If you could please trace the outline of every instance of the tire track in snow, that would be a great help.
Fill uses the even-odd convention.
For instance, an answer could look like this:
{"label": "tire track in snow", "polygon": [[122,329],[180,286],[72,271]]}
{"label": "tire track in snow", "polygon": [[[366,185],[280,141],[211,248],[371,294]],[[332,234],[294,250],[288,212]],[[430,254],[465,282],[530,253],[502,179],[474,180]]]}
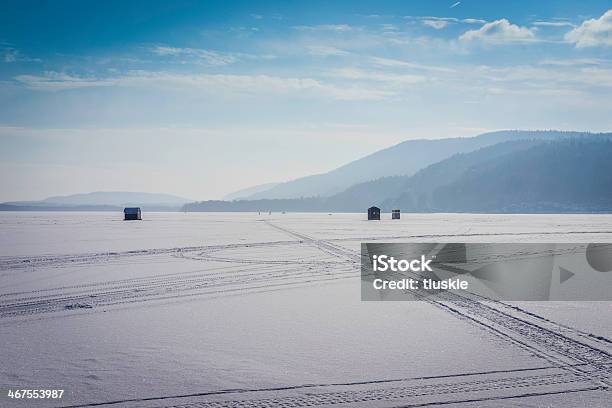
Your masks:
{"label": "tire track in snow", "polygon": [[[532,396],[559,393],[583,391],[601,389],[584,382],[580,377],[569,374],[552,374],[550,375],[528,376],[513,378],[507,378],[450,383],[437,383],[429,384],[422,382],[416,385],[386,388],[373,388],[362,390],[354,390],[330,392],[310,393],[305,395],[271,398],[243,400],[209,401],[167,406],[168,408],[241,408],[288,407],[305,407],[347,404],[365,404],[383,401],[387,402],[404,401],[421,397],[435,397],[431,401],[419,404],[433,405],[443,403],[447,404],[457,402],[452,399],[445,400],[440,397],[456,394],[466,394],[472,395],[481,393],[494,392],[498,394],[502,391],[520,391],[524,393],[526,389],[550,386],[569,385],[576,387],[563,390],[547,391],[532,390],[528,395]],[[501,399],[490,394],[489,398],[481,396],[480,400]],[[510,395],[505,398],[514,398],[521,397],[528,394]],[[399,402],[394,402],[400,406],[412,406]]]}
{"label": "tire track in snow", "polygon": [[0,318],[4,318],[77,309],[90,309],[97,307],[164,299],[168,300],[186,297],[234,292],[246,292],[252,289],[273,289],[278,287],[355,277],[354,271],[349,269],[331,272],[324,270],[312,270],[301,268],[279,268],[271,270],[267,266],[247,269],[240,269],[239,273],[196,276],[188,279],[140,280],[126,284],[113,285],[108,282],[71,293],[62,292],[61,290],[57,293],[3,300],[0,304]]}
{"label": "tire track in snow", "polygon": [[[51,267],[62,267],[68,265],[88,265],[106,262],[119,259],[153,255],[172,254],[187,252],[214,250],[221,250],[238,248],[279,246],[296,243],[296,241],[272,241],[264,242],[202,246],[191,246],[167,248],[141,249],[141,250],[97,252],[82,254],[66,254],[39,256],[6,256],[0,257],[0,271],[8,271],[16,269],[29,269],[42,266]],[[421,234],[361,237],[332,238],[318,241],[322,246],[334,242],[375,241],[397,239],[417,239],[471,237],[504,236],[524,236],[557,235],[563,236],[572,235],[597,234],[608,234],[612,235],[612,231],[575,231],[559,232],[542,231],[538,232],[479,233],[447,234]],[[306,240],[306,236],[297,234],[301,239]]]}
{"label": "tire track in snow", "polygon": [[[124,257],[145,256],[153,263],[156,257],[167,255],[177,258],[200,262],[230,263],[230,267],[205,268],[194,271],[76,285],[0,294],[0,319],[43,313],[89,309],[95,312],[95,307],[134,303],[155,300],[170,300],[198,296],[228,294],[253,290],[260,291],[357,277],[353,269],[331,255],[328,260],[318,258],[316,247],[302,241],[275,241],[269,242],[205,246],[146,251],[127,251],[109,259],[104,253],[94,257],[94,263],[107,262]],[[305,247],[313,247],[312,259],[302,257],[297,259],[273,259],[275,255],[269,251],[273,248]],[[86,259],[87,254],[79,257],[63,256],[52,258],[43,257],[34,263],[37,267],[62,266],[81,266],[65,260]],[[248,259],[243,252],[234,257],[218,256],[218,251],[247,251]],[[254,258],[258,250],[264,251],[264,257]]]}
{"label": "tire track in snow", "polygon": [[[580,376],[567,372],[563,372],[556,367],[507,370],[414,378],[368,381],[344,383],[310,384],[253,389],[222,390],[199,393],[130,399],[69,406],[64,408],[79,408],[110,405],[120,405],[158,401],[154,406],[169,408],[258,408],[274,406],[279,407],[307,407],[333,405],[369,405],[375,403],[393,404],[393,406],[419,406],[456,403],[476,399],[482,401],[576,392],[601,390],[601,388],[584,381]],[[405,405],[405,401],[411,401],[410,405]]]}
{"label": "tire track in snow", "polygon": [[263,242],[202,246],[193,246],[166,248],[147,249],[123,251],[111,251],[80,254],[66,254],[39,256],[28,256],[0,257],[0,271],[9,271],[15,269],[27,269],[37,267],[64,267],[68,265],[88,265],[107,262],[120,259],[137,257],[168,254],[173,255],[185,252],[208,251],[220,250],[237,248],[282,246],[296,243],[294,241],[271,241]]}

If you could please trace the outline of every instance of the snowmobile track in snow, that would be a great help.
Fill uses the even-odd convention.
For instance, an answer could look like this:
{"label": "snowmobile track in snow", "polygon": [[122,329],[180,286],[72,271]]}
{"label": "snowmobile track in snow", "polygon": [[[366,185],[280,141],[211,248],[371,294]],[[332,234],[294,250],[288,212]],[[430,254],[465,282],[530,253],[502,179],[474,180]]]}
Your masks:
{"label": "snowmobile track in snow", "polygon": [[289,286],[355,277],[355,270],[344,268],[332,271],[299,267],[288,268],[284,266],[272,268],[268,265],[262,266],[259,265],[216,273],[201,272],[161,278],[139,278],[84,285],[69,286],[28,292],[17,292],[0,296],[0,318],[5,318],[76,309],[93,309],[97,307],[157,300],[177,300],[182,298],[238,292],[269,290]]}
{"label": "snowmobile track in snow", "polygon": [[[514,390],[521,391],[527,388],[560,385],[566,385],[574,387],[563,391],[553,391],[557,393],[595,390],[599,388],[584,383],[579,377],[568,374],[563,375],[553,374],[551,375],[527,376],[515,378],[507,378],[450,383],[438,383],[430,384],[422,383],[410,386],[329,392],[311,393],[300,396],[246,400],[210,401],[168,406],[168,408],[232,408],[236,407],[253,408],[276,407],[306,407],[345,404],[361,404],[380,401],[397,401],[394,406],[420,406],[399,402],[421,397],[439,397],[447,395],[466,393],[470,394],[504,390]],[[426,402],[430,405],[442,403],[457,403],[456,399]],[[529,395],[546,395],[547,391],[532,391]],[[484,400],[498,398],[492,396],[480,398]],[[511,395],[506,398],[517,398]]]}
{"label": "snowmobile track in snow", "polygon": [[103,402],[66,407],[71,408],[113,405],[134,407],[146,402],[148,406],[171,408],[250,408],[273,407],[310,407],[334,405],[363,405],[368,406],[373,404],[397,407],[412,407],[475,401],[487,401],[588,391],[600,391],[601,387],[595,386],[577,375],[563,371],[557,367],[535,367],[535,368],[456,374],[415,378],[380,380],[345,383],[313,384],[268,388],[223,390],[183,395],[175,395]]}

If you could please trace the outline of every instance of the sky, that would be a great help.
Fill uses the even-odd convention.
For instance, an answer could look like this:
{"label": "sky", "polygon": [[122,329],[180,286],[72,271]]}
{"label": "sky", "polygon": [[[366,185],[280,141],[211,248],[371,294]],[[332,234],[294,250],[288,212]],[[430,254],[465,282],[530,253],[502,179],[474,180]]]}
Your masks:
{"label": "sky", "polygon": [[199,200],[214,199],[243,188],[327,171],[375,151],[409,139],[471,136],[498,129],[550,129],[612,132],[612,4],[608,1],[334,1],[21,1],[3,0],[0,5],[0,201],[41,199],[48,196],[96,191],[137,191],[164,192]]}

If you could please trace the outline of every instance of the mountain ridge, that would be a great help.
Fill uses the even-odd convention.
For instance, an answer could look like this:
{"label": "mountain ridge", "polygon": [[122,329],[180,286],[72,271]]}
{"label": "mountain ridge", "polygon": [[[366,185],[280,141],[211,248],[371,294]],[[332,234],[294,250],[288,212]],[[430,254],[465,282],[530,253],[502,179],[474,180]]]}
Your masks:
{"label": "mountain ridge", "polygon": [[[603,212],[612,211],[612,163],[607,157],[612,157],[612,133],[591,134],[587,133],[568,133],[560,137],[533,139],[516,139],[481,148],[472,152],[455,154],[449,158],[428,166],[411,176],[399,176],[385,177],[354,185],[342,192],[329,197],[314,197],[298,199],[275,199],[203,202],[184,205],[186,211],[298,211],[361,212],[371,205],[378,205],[385,211],[395,208],[410,212]],[[589,192],[588,199],[582,201],[572,196],[572,192],[582,191],[580,186],[589,186],[595,183],[599,188]],[[551,185],[559,185],[559,191],[551,189]],[[549,168],[556,168],[558,175],[550,172]],[[509,179],[506,173],[515,175],[515,180]],[[513,162],[522,163],[520,167],[512,166]],[[543,181],[538,185],[529,178]],[[498,188],[502,183],[508,191]],[[514,195],[522,200],[510,200]],[[500,170],[501,163],[505,165],[505,170]],[[524,169],[532,169],[531,175]],[[502,201],[495,197],[505,197]]]}
{"label": "mountain ridge", "polygon": [[79,210],[106,211],[129,206],[138,206],[151,209],[164,210],[178,210],[185,204],[194,200],[165,193],[132,192],[124,191],[96,191],[98,192],[81,193],[48,197],[42,200],[30,201],[11,201],[2,203],[4,210],[19,208],[30,210],[42,209],[49,210]]}
{"label": "mountain ridge", "polygon": [[434,139],[420,139],[408,140],[377,151],[325,173],[307,176],[281,183],[267,190],[246,196],[247,200],[263,199],[311,197],[328,197],[345,190],[353,185],[382,177],[413,175],[422,168],[450,157],[455,154],[472,151],[504,141],[519,139],[534,138],[545,139],[549,138],[579,136],[588,132],[543,131],[502,130],[469,137]]}

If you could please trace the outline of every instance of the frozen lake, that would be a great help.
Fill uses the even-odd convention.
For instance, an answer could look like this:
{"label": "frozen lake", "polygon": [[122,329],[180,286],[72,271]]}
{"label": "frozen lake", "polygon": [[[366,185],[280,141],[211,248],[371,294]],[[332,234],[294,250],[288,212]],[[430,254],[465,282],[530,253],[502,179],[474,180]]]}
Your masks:
{"label": "frozen lake", "polygon": [[[609,407],[612,364],[612,304],[607,302],[553,302],[479,305],[446,305],[423,302],[361,302],[358,254],[361,241],[410,242],[612,242],[612,215],[507,215],[403,214],[401,220],[369,222],[359,214],[145,213],[143,222],[123,222],[119,213],[0,212],[0,333],[1,347],[0,384],[3,389],[66,389],[62,401],[36,401],[36,406],[70,406],[117,402],[107,406],[302,406],[425,406],[442,403],[452,406],[534,406]],[[27,406],[27,402],[3,398],[0,406]]]}

